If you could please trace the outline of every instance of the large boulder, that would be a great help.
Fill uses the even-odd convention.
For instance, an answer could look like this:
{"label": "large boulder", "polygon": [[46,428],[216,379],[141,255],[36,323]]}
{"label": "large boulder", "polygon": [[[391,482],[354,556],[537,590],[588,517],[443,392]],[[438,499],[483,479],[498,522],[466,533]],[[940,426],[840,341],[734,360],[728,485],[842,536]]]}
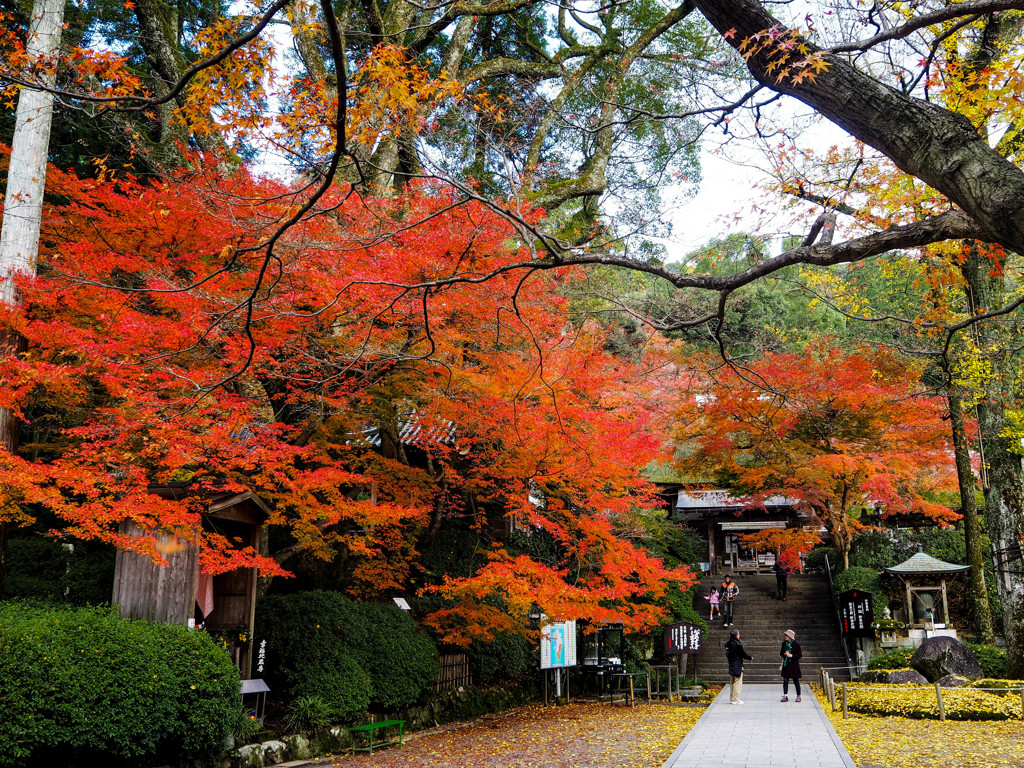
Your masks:
{"label": "large boulder", "polygon": [[983,671],[976,658],[969,648],[956,638],[941,636],[926,639],[911,658],[911,666],[925,676],[929,681],[934,682],[948,675],[955,675],[974,679],[982,676]]}
{"label": "large boulder", "polygon": [[942,688],[957,688],[969,685],[971,681],[963,676],[955,675],[946,675],[937,681]]}
{"label": "large boulder", "polygon": [[890,684],[903,684],[907,683],[920,684],[927,684],[928,680],[920,673],[912,669],[900,669],[890,671],[884,680],[878,681]]}
{"label": "large boulder", "polygon": [[863,683],[879,683],[886,682],[890,670],[867,670],[857,678],[857,681]]}

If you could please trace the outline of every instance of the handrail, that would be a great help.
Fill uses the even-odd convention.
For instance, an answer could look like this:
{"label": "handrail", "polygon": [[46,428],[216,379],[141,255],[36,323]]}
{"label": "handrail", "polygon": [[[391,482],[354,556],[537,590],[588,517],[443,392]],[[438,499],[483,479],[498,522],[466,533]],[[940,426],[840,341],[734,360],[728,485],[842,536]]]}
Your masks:
{"label": "handrail", "polygon": [[[846,631],[844,631],[842,619],[839,607],[834,593],[832,576],[830,563],[828,554],[826,552],[825,557],[826,572],[828,581],[829,595],[831,601],[834,609],[841,635],[842,645],[848,669],[852,671],[854,669],[848,648]],[[851,672],[851,678],[855,677]]]}

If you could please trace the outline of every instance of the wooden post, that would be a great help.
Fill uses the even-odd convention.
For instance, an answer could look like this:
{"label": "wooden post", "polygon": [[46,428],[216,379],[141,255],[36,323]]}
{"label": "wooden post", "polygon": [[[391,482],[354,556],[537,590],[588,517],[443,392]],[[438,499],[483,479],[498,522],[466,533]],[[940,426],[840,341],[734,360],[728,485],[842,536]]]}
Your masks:
{"label": "wooden post", "polygon": [[847,687],[847,683],[843,681],[842,686],[842,713],[843,719],[846,719],[848,715],[848,704]]}
{"label": "wooden post", "polygon": [[946,718],[945,715],[944,705],[942,696],[940,683],[936,682],[934,685],[937,698],[939,713],[939,717],[940,721],[945,721]]}
{"label": "wooden post", "polygon": [[837,702],[835,692],[835,686],[833,681],[830,675],[827,675],[828,685],[828,693],[833,713],[837,710]]}

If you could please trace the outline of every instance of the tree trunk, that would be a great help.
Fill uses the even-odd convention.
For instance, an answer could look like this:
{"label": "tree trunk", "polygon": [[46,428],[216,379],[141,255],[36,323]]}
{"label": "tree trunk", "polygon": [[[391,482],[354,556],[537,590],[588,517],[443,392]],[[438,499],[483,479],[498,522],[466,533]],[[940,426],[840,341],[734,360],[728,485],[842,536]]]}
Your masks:
{"label": "tree trunk", "polygon": [[[1019,441],[1007,434],[1006,410],[1016,408],[1016,394],[1007,383],[1015,381],[1014,372],[1017,362],[1010,352],[1019,333],[1012,317],[997,319],[977,326],[979,348],[989,351],[992,376],[984,382],[984,396],[978,406],[979,434],[987,470],[988,486],[985,490],[985,514],[996,562],[996,581],[1002,604],[1004,631],[1008,647],[1010,678],[1024,677],[1024,569],[1020,560],[1022,538],[1024,534],[1024,484]],[[975,248],[971,248],[962,269],[968,287],[971,309],[976,312],[1000,306],[1007,296],[1003,274]]]}
{"label": "tree trunk", "polygon": [[[900,169],[926,182],[968,213],[993,241],[1024,254],[1024,173],[989,146],[967,118],[938,105],[910,97],[856,69],[839,56],[824,55],[827,68],[800,82],[767,69],[774,64],[766,51],[745,60],[752,76],[765,86],[800,100],[859,140],[887,155]],[[698,9],[736,49],[756,33],[776,27],[783,28],[757,0],[697,0]],[[801,39],[811,53],[821,51],[808,41]]]}
{"label": "tree trunk", "polygon": [[[989,146],[967,118],[931,103],[908,96],[861,72],[836,54],[821,57],[827,68],[801,81],[769,71],[777,68],[778,51],[764,51],[745,59],[752,76],[767,87],[798,99],[858,139],[887,155],[899,168],[929,184],[970,215],[991,241],[1024,254],[1024,173]],[[1009,653],[1010,676],[1024,676],[1024,571],[1020,566],[1021,539],[1024,534],[1024,486],[1020,456],[1009,451],[1020,447],[1004,435],[1006,407],[1010,407],[1013,393],[1000,392],[999,381],[1013,381],[1006,353],[1001,360],[993,360],[994,379],[979,410],[980,429],[989,467],[989,487],[986,491],[986,518],[994,548],[1005,558],[997,576]],[[775,28],[772,34],[784,34],[784,29],[757,0],[697,0],[698,9],[729,43],[737,48],[757,33]],[[989,278],[989,269],[964,269],[979,310],[1001,307],[1002,277]],[[999,340],[1001,324],[983,331],[982,349]],[[805,40],[810,56],[821,50]]]}
{"label": "tree trunk", "polygon": [[963,518],[967,559],[970,566],[969,577],[974,623],[984,643],[994,642],[994,632],[985,579],[980,524],[975,493],[976,488],[975,477],[970,461],[968,445],[960,395],[950,392],[948,399],[954,449]]}
{"label": "tree trunk", "polygon": [[[44,91],[23,87],[19,95],[0,237],[0,302],[10,305],[19,303],[16,283],[17,277],[34,275],[36,268],[53,104],[53,97]],[[55,54],[59,45],[63,26],[64,0],[35,0],[27,43],[27,53],[32,59],[49,58]],[[0,409],[0,449],[12,453],[17,445],[17,423],[9,409]],[[8,520],[0,520],[0,596],[4,590],[7,567]],[[16,332],[0,336],[0,355],[18,354],[22,342]],[[42,67],[43,74],[38,78],[41,85],[53,87],[55,75]]]}

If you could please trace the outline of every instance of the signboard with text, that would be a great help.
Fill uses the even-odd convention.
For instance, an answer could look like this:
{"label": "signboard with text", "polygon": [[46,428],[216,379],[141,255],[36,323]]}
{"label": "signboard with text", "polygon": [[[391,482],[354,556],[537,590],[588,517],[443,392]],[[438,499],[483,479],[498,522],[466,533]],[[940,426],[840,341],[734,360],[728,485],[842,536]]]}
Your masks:
{"label": "signboard with text", "polygon": [[543,625],[541,629],[541,669],[572,667],[577,666],[576,649],[576,630],[575,621],[565,621],[561,622],[553,622]]}
{"label": "signboard with text", "polygon": [[666,655],[694,654],[699,653],[701,646],[702,630],[699,626],[683,622],[679,622],[667,626],[664,631],[664,651]]}
{"label": "signboard with text", "polygon": [[847,637],[864,638],[874,638],[876,632],[871,625],[874,620],[872,601],[872,593],[860,590],[850,590],[840,594],[839,601],[843,632]]}
{"label": "signboard with text", "polygon": [[252,673],[254,678],[262,678],[266,676],[267,672],[267,647],[268,643],[266,638],[257,638],[253,643],[254,654]]}

